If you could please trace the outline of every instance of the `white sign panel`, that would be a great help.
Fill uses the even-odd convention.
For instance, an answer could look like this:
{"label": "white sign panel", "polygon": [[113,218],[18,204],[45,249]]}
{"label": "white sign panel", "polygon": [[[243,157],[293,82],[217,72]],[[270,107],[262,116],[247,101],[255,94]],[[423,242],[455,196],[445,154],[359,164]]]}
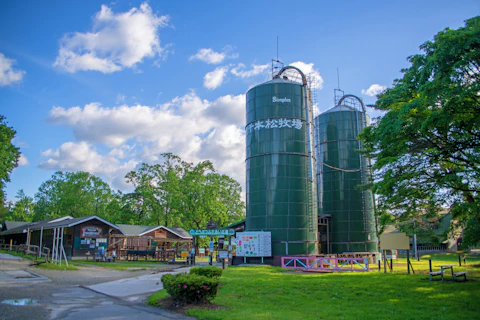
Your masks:
{"label": "white sign panel", "polygon": [[247,133],[251,133],[253,130],[257,131],[261,129],[287,128],[294,128],[298,130],[302,129],[303,123],[301,119],[296,119],[281,118],[277,119],[268,119],[260,121],[257,121],[248,125],[246,128]]}
{"label": "white sign panel", "polygon": [[236,256],[251,257],[269,257],[272,255],[271,250],[271,232],[236,232]]}

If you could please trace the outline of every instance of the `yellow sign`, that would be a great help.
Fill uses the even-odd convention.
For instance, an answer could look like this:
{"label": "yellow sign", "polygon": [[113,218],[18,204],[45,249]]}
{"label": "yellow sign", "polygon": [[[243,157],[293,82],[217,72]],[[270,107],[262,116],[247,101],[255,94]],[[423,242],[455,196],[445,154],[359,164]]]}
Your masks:
{"label": "yellow sign", "polygon": [[188,251],[182,251],[181,254],[182,259],[183,258],[187,258],[188,256]]}
{"label": "yellow sign", "polygon": [[393,250],[397,249],[402,250],[409,250],[410,248],[409,240],[408,236],[404,233],[399,232],[401,233],[392,233],[384,234],[380,235],[380,246],[381,250]]}

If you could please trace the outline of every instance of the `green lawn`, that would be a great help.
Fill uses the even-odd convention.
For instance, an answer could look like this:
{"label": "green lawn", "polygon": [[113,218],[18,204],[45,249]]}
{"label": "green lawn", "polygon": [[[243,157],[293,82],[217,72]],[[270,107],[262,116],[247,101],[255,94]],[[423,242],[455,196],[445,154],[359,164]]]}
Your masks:
{"label": "green lawn", "polygon": [[[375,271],[365,273],[334,273],[324,274],[297,272],[270,266],[252,267],[230,267],[225,270],[221,278],[222,285],[213,303],[226,307],[218,310],[189,309],[187,313],[202,319],[368,319],[477,319],[480,311],[480,258],[468,258],[466,267],[455,267],[455,271],[466,270],[468,282],[432,282],[428,280],[428,258],[433,260],[433,266],[446,263],[455,264],[458,260],[457,255],[442,255],[424,256],[420,262],[413,262],[416,274],[406,275],[406,260],[399,260],[394,267],[394,273],[386,273]],[[160,298],[165,293],[159,293]]]}

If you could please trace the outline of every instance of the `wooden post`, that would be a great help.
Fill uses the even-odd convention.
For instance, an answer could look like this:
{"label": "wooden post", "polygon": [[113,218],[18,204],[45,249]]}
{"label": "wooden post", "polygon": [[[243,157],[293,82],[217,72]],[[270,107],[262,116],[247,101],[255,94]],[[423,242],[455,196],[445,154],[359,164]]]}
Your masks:
{"label": "wooden post", "polygon": [[381,262],[382,261],[378,260],[378,272],[381,272]]}
{"label": "wooden post", "polygon": [[461,261],[461,257],[459,253],[458,258],[459,267],[460,266],[462,266]]}
{"label": "wooden post", "polygon": [[384,273],[386,273],[387,258],[386,257],[386,250],[383,250],[384,267]]}
{"label": "wooden post", "polygon": [[10,239],[10,244],[9,251],[12,251],[12,241],[14,240]]}
{"label": "wooden post", "polygon": [[38,256],[41,257],[42,250],[43,240],[43,227],[42,225],[40,232],[39,248]]}
{"label": "wooden post", "polygon": [[432,262],[430,258],[429,261],[429,272],[432,272]]}
{"label": "wooden post", "polygon": [[[390,262],[390,272],[393,272],[393,260],[391,257]],[[393,252],[392,253],[393,255]]]}
{"label": "wooden post", "polygon": [[407,250],[407,264],[408,274],[410,274],[410,263],[409,250]]}

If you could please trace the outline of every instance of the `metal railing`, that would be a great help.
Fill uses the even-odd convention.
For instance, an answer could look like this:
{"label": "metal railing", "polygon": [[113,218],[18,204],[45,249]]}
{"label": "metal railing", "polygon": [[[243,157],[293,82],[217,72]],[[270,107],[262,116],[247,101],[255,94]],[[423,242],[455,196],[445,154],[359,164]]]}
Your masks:
{"label": "metal railing", "polygon": [[330,272],[362,272],[369,271],[370,267],[368,262],[368,258],[347,258],[345,257],[339,258],[321,257],[311,256],[289,256],[281,258],[281,264],[282,268],[301,269],[307,271]]}

